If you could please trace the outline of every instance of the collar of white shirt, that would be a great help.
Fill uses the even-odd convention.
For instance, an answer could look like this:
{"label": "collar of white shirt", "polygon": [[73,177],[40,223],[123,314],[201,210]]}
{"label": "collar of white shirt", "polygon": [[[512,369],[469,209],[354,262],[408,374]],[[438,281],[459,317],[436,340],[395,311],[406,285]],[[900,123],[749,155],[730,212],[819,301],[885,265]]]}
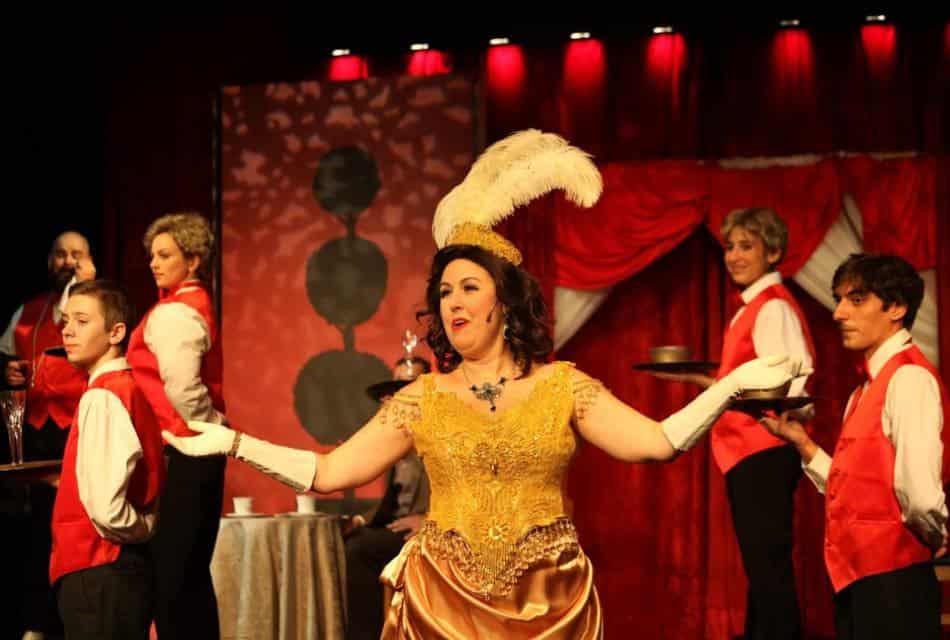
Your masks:
{"label": "collar of white shirt", "polygon": [[89,381],[90,384],[98,377],[107,373],[125,370],[131,368],[125,357],[120,357],[106,362],[101,365],[90,374]]}
{"label": "collar of white shirt", "polygon": [[744,304],[748,304],[758,295],[767,288],[776,284],[782,284],[782,278],[778,271],[773,271],[767,273],[745,289],[740,294]]}
{"label": "collar of white shirt", "polygon": [[867,362],[868,372],[871,378],[875,378],[883,367],[892,356],[910,347],[912,339],[910,332],[906,329],[901,329],[882,343]]}
{"label": "collar of white shirt", "polygon": [[182,282],[173,292],[175,293],[191,291],[197,289],[201,289],[201,281],[197,279],[189,279]]}

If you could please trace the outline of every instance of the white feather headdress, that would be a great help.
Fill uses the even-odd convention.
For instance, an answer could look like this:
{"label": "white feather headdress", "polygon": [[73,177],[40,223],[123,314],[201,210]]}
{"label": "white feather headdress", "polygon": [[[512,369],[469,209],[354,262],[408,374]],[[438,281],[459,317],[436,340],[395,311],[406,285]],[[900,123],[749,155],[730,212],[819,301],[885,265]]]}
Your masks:
{"label": "white feather headdress", "polygon": [[516,264],[521,262],[520,252],[508,241],[491,230],[497,223],[514,213],[517,208],[553,190],[562,189],[569,200],[581,206],[589,207],[596,203],[602,191],[602,177],[588,154],[570,144],[558,135],[531,129],[515,133],[489,146],[474,163],[465,179],[448,193],[438,204],[433,220],[433,235],[438,249],[453,244],[477,244]]}

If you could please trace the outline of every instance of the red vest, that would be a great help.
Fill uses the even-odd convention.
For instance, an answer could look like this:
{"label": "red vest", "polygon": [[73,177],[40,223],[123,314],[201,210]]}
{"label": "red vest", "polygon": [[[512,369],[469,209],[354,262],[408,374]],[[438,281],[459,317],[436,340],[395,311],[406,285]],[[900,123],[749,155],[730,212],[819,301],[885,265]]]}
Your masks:
{"label": "red vest", "polygon": [[[144,334],[150,315],[158,306],[173,303],[182,303],[196,310],[204,320],[208,328],[211,348],[203,357],[200,374],[202,382],[208,389],[213,407],[224,414],[225,408],[223,396],[223,359],[217,327],[214,317],[212,301],[207,290],[195,282],[186,282],[176,289],[164,294],[156,305],[147,313],[131,335],[126,358],[132,367],[136,381],[150,402],[162,428],[180,436],[196,435],[187,426],[184,420],[167,398],[157,359],[145,342]],[[182,291],[185,287],[191,290]]]}
{"label": "red vest", "polygon": [[[889,381],[900,366],[912,364],[922,366],[932,374],[940,387],[945,421],[950,407],[946,391],[937,373],[915,345],[891,357],[863,392],[856,407],[851,408],[838,440],[826,485],[826,521],[824,558],[834,589],[837,593],[860,578],[891,571],[930,560],[933,552],[902,522],[900,505],[894,493],[895,448],[883,431],[881,419]],[[943,479],[945,483],[950,469],[947,464],[949,430],[944,428],[942,434],[944,445]]]}
{"label": "red vest", "polygon": [[69,427],[88,378],[85,372],[71,365],[66,358],[54,357],[44,354],[44,349],[63,345],[61,326],[53,321],[53,310],[58,301],[56,293],[47,293],[39,296],[24,304],[22,314],[14,330],[14,337],[17,357],[30,362],[31,371],[27,373],[28,380],[35,374],[34,384],[27,389],[26,422],[37,429],[41,429],[50,417],[62,430]]}
{"label": "red vest", "polygon": [[[80,428],[74,421],[65,449],[61,478],[54,507],[51,526],[53,540],[49,571],[51,585],[66,574],[114,562],[121,552],[121,544],[102,538],[96,530],[80,500],[76,474],[76,459]],[[164,482],[165,471],[160,432],[156,418],[144,395],[136,385],[129,369],[102,374],[93,381],[89,388],[105,389],[117,396],[128,413],[143,450],[143,456],[137,462],[126,491],[126,499],[141,512],[151,505],[160,493]],[[117,459],[113,464],[125,464]]]}
{"label": "red vest", "polygon": [[[764,354],[756,354],[753,339],[753,331],[757,316],[763,305],[774,298],[786,301],[797,315],[805,336],[808,349],[814,362],[814,347],[805,317],[794,297],[782,284],[776,284],[768,287],[747,304],[742,313],[725,334],[718,380],[742,364]],[[712,452],[717,465],[724,474],[748,456],[767,449],[785,445],[786,442],[772,435],[753,418],[746,414],[734,411],[726,411],[714,426],[711,435]]]}

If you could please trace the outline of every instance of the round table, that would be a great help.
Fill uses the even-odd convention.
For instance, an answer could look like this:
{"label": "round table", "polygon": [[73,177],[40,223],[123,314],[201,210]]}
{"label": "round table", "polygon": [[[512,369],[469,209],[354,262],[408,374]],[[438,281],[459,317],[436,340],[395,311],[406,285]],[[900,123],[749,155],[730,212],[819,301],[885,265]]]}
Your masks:
{"label": "round table", "polygon": [[339,517],[325,514],[282,514],[275,516],[240,517],[228,516],[222,518],[211,566],[212,576],[218,603],[221,639],[294,640],[344,639],[346,614],[345,589],[345,555]]}

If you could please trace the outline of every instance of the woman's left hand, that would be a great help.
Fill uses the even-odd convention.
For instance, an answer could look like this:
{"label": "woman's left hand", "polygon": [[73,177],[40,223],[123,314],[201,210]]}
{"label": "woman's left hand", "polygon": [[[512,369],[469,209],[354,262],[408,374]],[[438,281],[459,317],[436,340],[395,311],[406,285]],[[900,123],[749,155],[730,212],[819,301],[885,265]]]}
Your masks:
{"label": "woman's left hand", "polygon": [[733,380],[738,392],[778,388],[787,382],[795,378],[813,374],[813,368],[803,366],[801,357],[784,354],[777,354],[770,356],[760,357],[744,363],[728,374],[725,379]]}
{"label": "woman's left hand", "polygon": [[195,436],[185,437],[177,436],[168,431],[162,431],[162,436],[165,441],[183,454],[193,457],[199,457],[228,454],[231,450],[237,433],[233,430],[218,424],[199,421],[188,421],[188,428],[199,434]]}

